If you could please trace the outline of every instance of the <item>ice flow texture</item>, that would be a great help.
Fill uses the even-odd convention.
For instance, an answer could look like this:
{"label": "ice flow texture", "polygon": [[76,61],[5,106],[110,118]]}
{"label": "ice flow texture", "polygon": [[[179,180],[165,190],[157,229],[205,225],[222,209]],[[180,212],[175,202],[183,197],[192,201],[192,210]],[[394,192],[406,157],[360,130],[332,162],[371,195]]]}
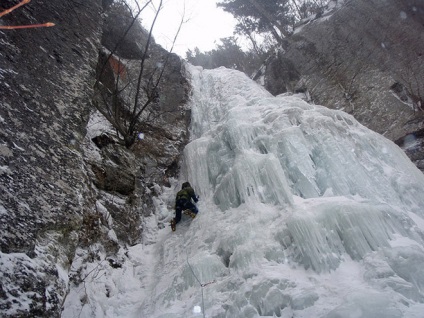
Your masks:
{"label": "ice flow texture", "polygon": [[424,215],[424,176],[393,143],[363,127],[347,114],[308,104],[297,97],[274,97],[241,73],[228,69],[205,70],[189,67],[193,87],[191,103],[192,110],[191,141],[185,149],[181,180],[189,180],[201,198],[198,204],[200,212],[194,220],[186,220],[172,233],[169,227],[158,229],[158,222],[168,222],[175,214],[171,204],[181,184],[162,188],[162,195],[152,198],[157,205],[156,213],[144,218],[143,233],[146,243],[121,249],[122,268],[113,268],[105,261],[77,265],[85,258],[76,256],[72,268],[83,268],[84,285],[70,287],[62,317],[131,318],[145,317],[156,318],[241,318],[266,317],[327,318],[350,317],[373,318],[422,318],[424,310]]}
{"label": "ice flow texture", "polygon": [[[351,116],[343,112],[309,104],[296,97],[273,97],[261,87],[236,71],[221,69],[212,71],[192,69],[194,90],[192,98],[192,142],[184,149],[188,176],[203,196],[211,196],[214,202],[223,211],[248,203],[258,202],[280,206],[282,214],[291,214],[286,223],[288,239],[296,244],[302,264],[321,271],[337,267],[341,254],[347,253],[354,259],[361,259],[366,253],[389,245],[389,240],[396,234],[409,237],[422,244],[422,234],[407,214],[412,213],[424,218],[424,176],[410,161],[399,147],[390,141],[362,126]],[[314,203],[307,205],[308,200]]]}
{"label": "ice flow texture", "polygon": [[156,317],[191,317],[190,309],[201,303],[199,287],[186,260],[202,283],[215,282],[205,288],[205,310],[208,317],[254,317],[263,316],[292,317],[389,317],[420,317],[410,313],[424,303],[423,240],[424,176],[395,144],[362,126],[352,117],[345,113],[310,104],[294,96],[272,96],[261,87],[239,72],[226,69],[206,70],[190,67],[193,87],[191,103],[192,110],[191,139],[184,152],[183,180],[190,180],[201,197],[200,213],[185,231],[180,233],[182,240],[168,239],[162,244],[160,264],[176,264],[158,274],[157,284],[165,291],[154,295]]}

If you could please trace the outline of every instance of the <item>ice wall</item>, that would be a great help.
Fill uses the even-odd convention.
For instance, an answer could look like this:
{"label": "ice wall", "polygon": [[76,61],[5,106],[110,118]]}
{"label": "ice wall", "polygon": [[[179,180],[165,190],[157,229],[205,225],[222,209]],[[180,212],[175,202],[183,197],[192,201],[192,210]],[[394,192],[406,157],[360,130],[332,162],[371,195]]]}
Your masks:
{"label": "ice wall", "polygon": [[424,184],[423,176],[407,158],[403,151],[392,142],[360,125],[355,119],[346,113],[308,104],[298,97],[274,97],[239,72],[222,69],[211,72],[192,69],[194,89],[192,100],[192,141],[187,147],[185,153],[189,176],[203,193],[213,195],[214,200],[223,210],[237,206],[252,199],[267,203],[282,205],[292,205],[294,195],[305,199],[326,196],[358,196],[365,199],[397,206],[407,205],[408,209],[424,217],[424,197],[420,195]]}
{"label": "ice wall", "polygon": [[192,222],[183,221],[174,233],[167,233],[159,243],[158,259],[151,298],[145,301],[143,313],[150,317],[197,317],[202,315],[191,311],[199,305],[207,317],[221,318],[250,317],[368,317],[377,318],[398,317],[419,318],[424,309],[422,260],[424,256],[424,176],[394,143],[362,126],[351,115],[307,103],[298,96],[272,96],[241,73],[226,69],[206,70],[190,67],[193,87],[192,98],[192,138],[184,153],[185,167],[181,179],[190,181],[200,195],[199,214]]}

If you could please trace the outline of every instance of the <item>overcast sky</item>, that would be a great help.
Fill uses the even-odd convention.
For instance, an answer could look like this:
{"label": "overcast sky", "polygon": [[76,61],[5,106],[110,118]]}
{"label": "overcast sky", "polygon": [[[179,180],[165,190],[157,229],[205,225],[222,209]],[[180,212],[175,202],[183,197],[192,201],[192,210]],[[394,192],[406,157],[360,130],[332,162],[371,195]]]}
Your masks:
{"label": "overcast sky", "polygon": [[[161,45],[166,49],[170,49],[171,45],[185,8],[185,20],[189,20],[183,25],[173,51],[183,57],[185,57],[185,52],[189,49],[197,47],[202,51],[208,51],[215,48],[215,41],[219,41],[220,38],[228,37],[233,35],[233,30],[236,23],[232,15],[216,7],[216,2],[220,2],[213,0],[164,0],[164,7],[159,16],[153,32],[156,42]],[[153,10],[146,10],[146,14],[142,14],[145,26],[150,25],[153,14]]]}

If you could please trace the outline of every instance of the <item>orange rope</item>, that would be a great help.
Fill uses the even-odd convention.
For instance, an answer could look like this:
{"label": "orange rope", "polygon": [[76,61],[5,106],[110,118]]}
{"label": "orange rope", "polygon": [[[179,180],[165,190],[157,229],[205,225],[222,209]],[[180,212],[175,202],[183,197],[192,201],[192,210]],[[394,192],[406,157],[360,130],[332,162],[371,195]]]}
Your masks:
{"label": "orange rope", "polygon": [[[18,29],[36,28],[45,27],[51,27],[55,25],[54,23],[48,22],[49,23],[37,24],[29,25],[9,26],[4,26],[0,25],[0,29],[7,29],[5,30]],[[1,12],[0,13],[0,17],[4,17],[3,16],[8,14],[21,6],[30,2],[32,0],[22,0],[21,2],[12,7]]]}
{"label": "orange rope", "polygon": [[21,6],[30,2],[32,0],[24,0],[22,1],[16,5],[8,9],[7,9],[0,13],[0,17],[1,17],[11,12]]}
{"label": "orange rope", "polygon": [[10,26],[1,26],[0,24],[0,29],[8,29],[6,30],[15,29],[21,29],[34,28],[47,27],[51,27],[55,25],[54,23],[48,22],[49,23],[39,24],[28,25]]}

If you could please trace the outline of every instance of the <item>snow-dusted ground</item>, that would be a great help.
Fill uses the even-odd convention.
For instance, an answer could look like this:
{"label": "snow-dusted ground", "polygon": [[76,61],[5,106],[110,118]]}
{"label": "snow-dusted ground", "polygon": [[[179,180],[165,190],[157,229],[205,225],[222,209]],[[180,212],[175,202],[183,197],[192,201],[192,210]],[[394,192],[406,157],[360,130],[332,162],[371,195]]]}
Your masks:
{"label": "snow-dusted ground", "polygon": [[[192,140],[184,152],[185,168],[179,181],[174,180],[173,187],[162,189],[155,215],[145,220],[144,244],[122,249],[118,262],[122,267],[112,268],[107,260],[86,264],[84,282],[70,290],[62,317],[145,317],[154,318],[177,317],[358,317],[381,318],[396,317],[419,318],[424,316],[424,176],[395,144],[362,126],[352,117],[342,112],[308,104],[296,96],[272,96],[241,73],[228,69],[204,70],[190,68],[194,90],[192,98]],[[168,226],[157,230],[157,223],[167,223],[173,215],[172,202],[181,182],[188,179],[200,195],[199,214],[193,221],[184,218],[173,234]]]}

